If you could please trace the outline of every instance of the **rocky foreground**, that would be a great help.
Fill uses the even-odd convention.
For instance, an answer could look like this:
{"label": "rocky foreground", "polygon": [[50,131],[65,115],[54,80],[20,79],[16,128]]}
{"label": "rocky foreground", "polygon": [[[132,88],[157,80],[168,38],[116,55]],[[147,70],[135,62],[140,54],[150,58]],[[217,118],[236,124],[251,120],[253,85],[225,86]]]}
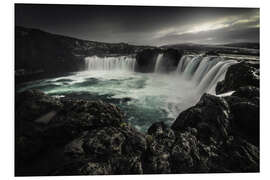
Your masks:
{"label": "rocky foreground", "polygon": [[[240,63],[229,67],[225,80],[217,86],[217,94],[230,91],[234,91],[232,95],[224,97],[204,94],[196,105],[180,113],[170,128],[162,122],[154,123],[145,134],[139,132],[126,122],[123,114],[117,106],[99,101],[73,100],[63,98],[53,98],[38,90],[29,90],[16,95],[15,104],[15,163],[17,176],[36,175],[97,175],[120,174],[149,174],[172,173],[199,173],[232,172],[259,172],[259,79],[254,78],[259,73],[257,68],[248,63]],[[244,70],[239,73],[240,69]]]}

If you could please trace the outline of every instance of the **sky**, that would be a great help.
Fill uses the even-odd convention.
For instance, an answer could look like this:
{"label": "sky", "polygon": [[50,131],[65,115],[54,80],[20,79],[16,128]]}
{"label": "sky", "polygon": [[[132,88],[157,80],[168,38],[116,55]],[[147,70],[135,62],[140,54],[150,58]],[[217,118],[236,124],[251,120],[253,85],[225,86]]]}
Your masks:
{"label": "sky", "polygon": [[153,7],[147,6],[105,6],[83,5],[53,5],[15,4],[15,25],[31,28],[35,28],[56,34],[64,35],[81,39],[95,41],[114,43],[119,43],[121,42],[138,45],[149,45],[158,46],[172,44],[192,43],[201,44],[220,44],[244,42],[259,42],[259,8],[227,8],[193,7],[161,7],[157,6]]}

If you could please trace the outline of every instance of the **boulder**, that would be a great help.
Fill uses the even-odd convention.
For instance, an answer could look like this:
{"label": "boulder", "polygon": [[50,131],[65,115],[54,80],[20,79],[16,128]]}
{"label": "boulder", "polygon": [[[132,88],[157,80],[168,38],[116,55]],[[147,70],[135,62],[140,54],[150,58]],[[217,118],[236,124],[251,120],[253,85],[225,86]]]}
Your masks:
{"label": "boulder", "polygon": [[[63,99],[55,99],[39,91],[32,90],[18,95],[16,100],[18,101],[16,112],[16,134],[15,139],[16,173],[27,175],[27,166],[33,163],[42,175],[86,175],[131,174],[189,173],[222,172],[259,172],[259,106],[258,99],[259,93],[257,87],[240,87],[232,96],[220,97],[208,94],[204,94],[196,105],[180,113],[178,117],[171,127],[162,122],[157,122],[151,125],[146,134],[141,133],[124,121],[124,117],[121,111],[114,105],[98,101],[94,101]],[[31,108],[28,109],[24,107],[31,107],[31,103],[35,104],[37,112],[32,116],[39,117],[52,111],[58,112],[45,125],[35,121],[36,118],[28,118]],[[38,157],[43,155],[46,160],[46,165],[53,171],[49,173],[48,169],[40,167]],[[18,112],[24,110],[26,112]]]}
{"label": "boulder", "polygon": [[257,87],[249,86],[244,86],[246,87],[241,87],[234,92],[231,96],[224,97],[224,98],[228,103],[231,109],[231,113],[233,118],[232,122],[234,126],[233,129],[235,132],[239,133],[252,143],[255,145],[259,146],[259,126],[260,122],[259,117],[259,90]]}
{"label": "boulder", "polygon": [[61,167],[49,173],[49,175],[57,176],[62,175],[60,176],[79,175],[111,175],[112,173],[112,169],[111,165],[107,162],[101,162],[86,158],[82,160],[80,159],[69,162],[65,164]]}
{"label": "boulder", "polygon": [[87,164],[80,168],[80,174],[83,175],[108,175],[112,174],[111,171],[111,166],[109,164],[105,163],[89,162]]}
{"label": "boulder", "polygon": [[223,141],[227,139],[229,135],[231,130],[231,126],[230,122],[231,118],[231,112],[230,108],[228,104],[224,98],[215,96],[208,94],[204,94],[196,105],[182,112],[177,118],[173,124],[171,128],[175,131],[184,131],[188,127],[197,128],[198,132],[199,139],[203,141],[209,141],[211,137],[215,139]]}
{"label": "boulder", "polygon": [[124,143],[125,139],[124,135],[117,129],[113,127],[106,127],[99,130],[94,130],[90,132],[84,140],[83,146],[82,146],[85,152],[90,155],[102,158],[110,157],[123,154],[122,153],[122,144]]}
{"label": "boulder", "polygon": [[95,129],[103,127],[118,127],[123,120],[123,115],[121,111],[115,105],[106,103],[101,101],[74,100],[66,99],[61,101],[63,105],[63,107],[58,113],[56,117],[52,119],[46,127],[44,131],[44,136],[47,142],[55,142],[55,144],[64,144],[73,139],[77,137],[84,131]]}
{"label": "boulder", "polygon": [[[16,94],[15,125],[15,147],[16,174],[27,174],[24,169],[27,169],[28,165],[35,164],[38,166],[38,162],[36,160],[38,156],[49,156],[49,149],[60,149],[65,156],[67,161],[73,164],[75,158],[82,158],[86,153],[82,146],[85,138],[85,131],[97,130],[101,128],[112,128],[105,133],[113,133],[107,136],[112,136],[114,131],[118,132],[120,137],[124,138],[120,131],[115,129],[115,127],[119,127],[123,120],[123,114],[115,105],[102,102],[103,101],[91,101],[69,100],[66,99],[62,100],[51,97],[38,90],[30,90]],[[43,117],[50,118],[47,123],[41,123],[37,120],[45,118]],[[107,142],[105,138],[101,140],[99,136],[92,139],[103,141]],[[115,148],[117,143],[113,140],[109,142],[114,143],[111,148]],[[140,140],[133,140],[134,144],[140,144]],[[47,116],[49,112],[56,112],[51,116]],[[52,159],[48,159],[48,164],[53,163]],[[45,170],[41,174],[46,174]],[[38,168],[42,169],[42,165]]]}
{"label": "boulder", "polygon": [[170,152],[175,140],[175,136],[174,133],[171,128],[170,128],[163,122],[159,122],[152,124],[148,130],[148,135],[146,136],[147,142],[147,149],[145,153],[143,154],[142,159],[144,173],[148,174],[152,174],[154,173],[156,174],[171,173],[171,166],[170,162],[171,156]]}
{"label": "boulder", "polygon": [[62,103],[57,99],[49,96],[42,92],[42,91],[34,89],[30,89],[16,94],[15,99],[15,119],[21,121],[34,121],[41,117],[47,113],[53,111],[57,111],[62,108]]}
{"label": "boulder", "polygon": [[141,161],[141,157],[139,156],[135,156],[131,155],[131,156],[122,155],[120,156],[114,157],[109,160],[109,164],[111,165],[112,169],[112,174],[122,175],[133,174],[143,174],[142,164]]}
{"label": "boulder", "polygon": [[147,143],[146,140],[145,135],[139,132],[129,124],[125,123],[122,123],[119,129],[123,135],[124,135],[126,140],[125,141],[122,145],[122,153],[123,155],[134,156],[141,156],[142,153],[146,151],[147,147]]}
{"label": "boulder", "polygon": [[[64,105],[62,112],[61,110],[61,115],[65,120],[65,121],[69,120],[70,121],[79,121],[81,124],[81,126],[86,126],[90,127],[91,126],[96,128],[98,127],[115,126],[119,126],[123,121],[123,113],[113,104],[106,103],[102,101],[97,101],[77,100],[73,100],[67,99],[69,100],[63,100],[62,102]],[[61,122],[61,119],[57,120]]]}
{"label": "boulder", "polygon": [[171,151],[171,167],[172,173],[203,173],[210,172],[214,173],[221,172],[259,172],[259,151],[257,147],[249,143],[245,140],[239,137],[235,136],[230,136],[227,141],[221,142],[216,141],[213,139],[208,143],[206,144],[198,139],[199,134],[195,133],[194,128],[189,128],[186,131],[179,133],[176,132],[176,141]]}
{"label": "boulder", "polygon": [[[45,126],[35,121],[37,120],[45,115],[49,112],[53,111],[58,112],[62,107],[61,102],[57,99],[51,97],[42,92],[43,91],[31,89],[20,93],[16,93],[15,98],[15,144],[16,148],[15,149],[15,153],[16,169],[22,168],[28,163],[43,150],[46,149],[46,145],[44,142],[44,136],[43,131]],[[49,122],[53,117],[47,117]]]}
{"label": "boulder", "polygon": [[233,138],[222,146],[219,148],[222,148],[219,152],[217,157],[211,162],[211,167],[215,170],[219,169],[219,171],[224,171],[224,169],[229,172],[259,172],[259,148],[249,143],[245,140],[239,137],[234,137],[236,138]]}
{"label": "boulder", "polygon": [[175,71],[182,56],[183,56],[183,52],[181,51],[175,50],[177,49],[173,49],[169,48],[171,49],[167,49],[163,51],[162,61],[160,62],[162,62],[161,67],[163,67],[159,70],[162,72],[171,72]]}
{"label": "boulder", "polygon": [[[171,150],[171,171],[175,173],[222,172],[259,172],[259,151],[258,146],[259,136],[259,113],[258,105],[252,103],[248,98],[252,99],[257,96],[257,93],[235,93],[242,97],[234,96],[220,97],[204,94],[196,105],[181,113],[171,127],[174,131],[175,135],[175,142]],[[243,92],[243,88],[241,90],[237,92]],[[244,92],[248,91],[246,88]]]}
{"label": "boulder", "polygon": [[17,123],[16,126],[17,126],[15,130],[15,163],[16,169],[18,169],[22,168],[33,158],[39,155],[39,153],[46,147],[43,143],[42,132],[42,130],[31,123],[29,122],[22,122],[18,125]]}
{"label": "boulder", "polygon": [[73,140],[64,146],[64,153],[66,157],[71,158],[77,158],[85,154],[85,152],[82,146],[83,146],[85,136],[88,134],[88,131],[84,131],[86,132],[83,132],[81,136]]}
{"label": "boulder", "polygon": [[146,156],[143,161],[143,166],[144,174],[166,174],[171,173],[170,157],[170,153],[166,152],[163,152],[158,155],[153,156]]}
{"label": "boulder", "polygon": [[161,50],[155,49],[145,49],[140,52],[138,52],[136,56],[136,60],[135,71],[137,72],[141,72],[146,73],[153,72],[155,67],[156,60],[160,51]]}
{"label": "boulder", "polygon": [[173,147],[172,146],[175,140],[175,136],[174,131],[170,128],[163,122],[158,122],[153,124],[152,124],[148,130],[148,134],[152,136],[158,143],[163,145],[167,148]]}
{"label": "boulder", "polygon": [[243,62],[238,63],[233,65],[229,67],[226,73],[225,78],[224,80],[217,83],[216,90],[216,94],[220,94],[231,91],[234,91],[241,87],[248,86],[252,86],[259,87],[259,69],[254,68],[252,65],[243,61]]}
{"label": "boulder", "polygon": [[232,96],[236,96],[242,98],[251,99],[257,97],[259,97],[259,89],[258,87],[250,86],[244,86],[246,87],[241,87],[235,91],[232,95]]}
{"label": "boulder", "polygon": [[248,139],[257,146],[259,143],[260,126],[259,111],[259,106],[251,102],[241,102],[233,104],[232,109],[231,107],[234,118],[234,122],[238,131],[243,133],[247,139]]}

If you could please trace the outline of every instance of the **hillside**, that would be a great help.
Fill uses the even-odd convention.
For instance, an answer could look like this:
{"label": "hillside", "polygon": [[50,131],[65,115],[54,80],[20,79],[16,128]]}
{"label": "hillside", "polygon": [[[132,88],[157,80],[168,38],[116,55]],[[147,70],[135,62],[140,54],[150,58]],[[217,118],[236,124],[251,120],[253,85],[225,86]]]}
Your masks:
{"label": "hillside", "polygon": [[251,55],[258,56],[259,54],[259,44],[257,43],[236,43],[220,45],[209,45],[203,44],[185,43],[181,43],[179,44],[172,44],[161,46],[161,48],[172,48],[185,51],[187,53],[199,53],[211,51],[215,51],[216,53],[223,54],[232,54]]}
{"label": "hillside", "polygon": [[100,55],[98,56],[121,54],[121,55],[128,54],[133,54],[144,48],[149,48],[149,46],[137,46],[131,45],[124,43],[107,43],[91,41],[82,40],[74,38],[49,33],[36,29],[32,29],[21,27],[15,27],[15,70],[17,75],[38,73],[45,72],[49,73],[54,72],[67,72],[81,70],[84,66],[84,57],[94,55]]}

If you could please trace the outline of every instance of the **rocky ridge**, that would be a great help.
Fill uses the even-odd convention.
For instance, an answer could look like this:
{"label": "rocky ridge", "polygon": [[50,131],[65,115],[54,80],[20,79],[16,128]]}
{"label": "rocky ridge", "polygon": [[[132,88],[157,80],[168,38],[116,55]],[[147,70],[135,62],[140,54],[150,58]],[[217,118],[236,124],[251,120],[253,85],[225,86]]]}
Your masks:
{"label": "rocky ridge", "polygon": [[83,40],[65,36],[53,34],[43,31],[37,29],[33,29],[16,26],[15,29],[15,65],[16,77],[27,76],[43,74],[62,73],[71,72],[81,70],[85,68],[85,63],[84,58],[88,56],[94,56],[92,55],[102,56],[125,55],[135,54],[140,51],[147,48],[153,48],[150,46],[140,46],[132,45],[125,43],[109,43]]}
{"label": "rocky ridge", "polygon": [[[16,95],[15,122],[16,176],[35,175],[101,175],[124,174],[198,173],[237,172],[259,172],[259,88],[247,84],[234,90],[231,96],[216,96],[208,94],[204,94],[196,105],[180,113],[171,127],[162,122],[153,123],[145,134],[139,132],[126,122],[123,114],[119,108],[114,105],[100,101],[93,101],[64,99],[51,97],[38,90],[28,90]],[[225,78],[224,84],[228,84],[227,79]],[[234,73],[228,70],[226,77],[229,73]]]}

